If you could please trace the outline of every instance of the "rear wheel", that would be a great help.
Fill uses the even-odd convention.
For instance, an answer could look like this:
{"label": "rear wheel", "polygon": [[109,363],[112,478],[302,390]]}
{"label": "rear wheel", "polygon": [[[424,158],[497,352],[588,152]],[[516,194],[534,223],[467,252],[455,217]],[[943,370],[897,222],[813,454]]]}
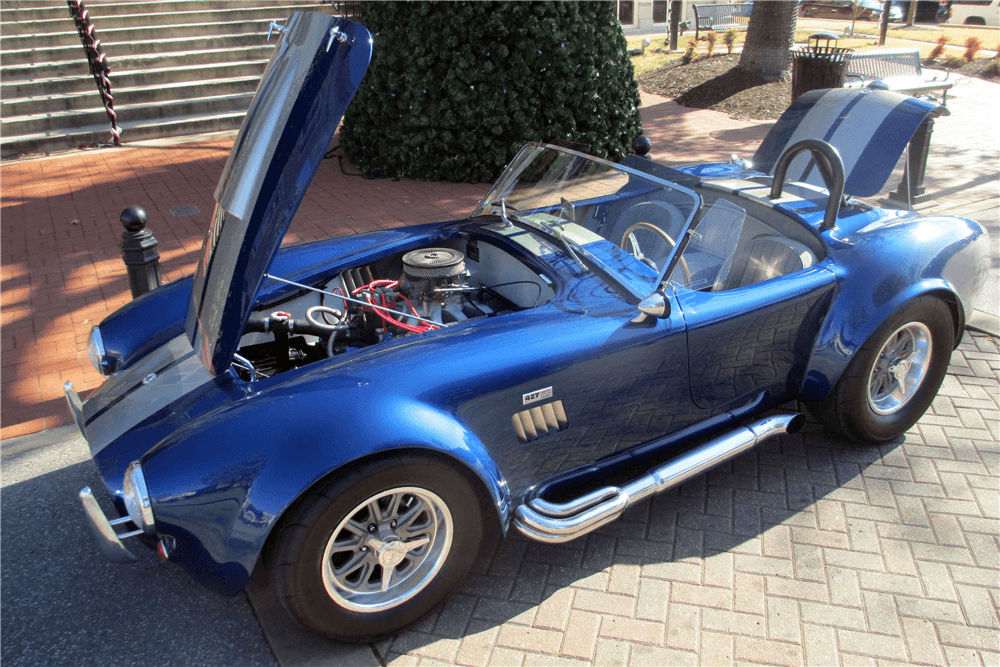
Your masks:
{"label": "rear wheel", "polygon": [[442,601],[465,576],[479,550],[483,526],[479,502],[469,482],[462,474],[435,460],[409,455],[363,465],[345,476],[332,480],[301,501],[284,521],[277,538],[276,561],[271,578],[284,607],[304,625],[333,638],[348,641],[367,641],[397,632],[423,617]]}
{"label": "rear wheel", "polygon": [[840,380],[825,401],[808,405],[811,412],[829,429],[850,438],[878,442],[890,440],[902,434],[921,417],[935,396],[945,375],[954,343],[954,323],[950,309],[941,300],[931,297],[921,297],[908,303],[885,321],[857,352]]}

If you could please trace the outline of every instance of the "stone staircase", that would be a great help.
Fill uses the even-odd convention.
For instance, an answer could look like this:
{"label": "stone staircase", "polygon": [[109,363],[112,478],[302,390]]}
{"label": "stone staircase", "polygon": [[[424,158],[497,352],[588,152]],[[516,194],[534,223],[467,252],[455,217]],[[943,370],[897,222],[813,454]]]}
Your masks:
{"label": "stone staircase", "polygon": [[[116,0],[100,0],[85,4],[111,67],[110,79],[122,142],[234,129],[239,127],[276,41],[266,42],[270,21],[284,22],[293,11],[335,12],[331,3],[308,0],[247,0],[239,3],[225,0]],[[4,0],[0,8],[0,119],[0,152],[3,158],[111,143],[110,123],[86,60],[86,55],[66,3],[49,0]]]}

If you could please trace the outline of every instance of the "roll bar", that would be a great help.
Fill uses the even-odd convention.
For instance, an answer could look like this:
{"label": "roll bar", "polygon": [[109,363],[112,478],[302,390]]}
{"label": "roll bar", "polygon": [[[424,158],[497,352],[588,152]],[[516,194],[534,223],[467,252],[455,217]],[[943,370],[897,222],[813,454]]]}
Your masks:
{"label": "roll bar", "polygon": [[829,192],[829,197],[821,230],[826,231],[834,228],[844,194],[845,180],[845,170],[842,158],[836,148],[826,141],[810,138],[798,142],[786,149],[776,162],[769,199],[780,199],[787,170],[791,162],[800,152],[809,151],[819,169],[825,185]]}

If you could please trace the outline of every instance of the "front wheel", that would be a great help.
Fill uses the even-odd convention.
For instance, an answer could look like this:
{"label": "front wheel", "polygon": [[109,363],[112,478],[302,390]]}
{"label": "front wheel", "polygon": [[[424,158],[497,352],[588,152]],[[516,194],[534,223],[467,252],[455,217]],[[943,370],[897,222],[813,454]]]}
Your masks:
{"label": "front wheel", "polygon": [[857,352],[830,395],[821,402],[807,405],[811,412],[829,429],[847,437],[865,441],[883,442],[901,435],[921,417],[934,398],[944,378],[954,344],[954,321],[949,307],[938,299],[927,296],[911,301],[885,321]]}
{"label": "front wheel", "polygon": [[346,475],[326,483],[292,509],[278,533],[272,581],[284,607],[302,624],[335,639],[354,642],[367,641],[395,633],[420,619],[442,601],[465,576],[479,550],[483,528],[479,502],[469,482],[462,474],[435,460],[410,455],[363,465]]}

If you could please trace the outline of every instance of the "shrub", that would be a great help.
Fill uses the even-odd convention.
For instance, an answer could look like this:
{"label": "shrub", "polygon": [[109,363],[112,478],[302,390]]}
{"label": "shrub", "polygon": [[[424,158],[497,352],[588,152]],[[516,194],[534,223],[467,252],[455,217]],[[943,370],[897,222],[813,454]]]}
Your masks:
{"label": "shrub", "polygon": [[684,53],[681,58],[682,65],[690,64],[694,58],[695,51],[697,46],[696,42],[690,39]]}
{"label": "shrub", "polygon": [[424,179],[478,182],[493,180],[526,141],[573,143],[576,148],[617,161],[626,155],[639,129],[639,96],[625,40],[612,3],[568,2],[536,3],[479,2],[427,3],[365,2],[364,22],[375,38],[371,65],[344,119],[340,140],[355,164],[367,174],[402,175]]}
{"label": "shrub", "polygon": [[972,62],[978,52],[982,48],[982,44],[981,40],[974,36],[971,36],[965,40],[965,45],[966,49],[963,56],[967,62]]}
{"label": "shrub", "polygon": [[947,56],[944,64],[946,68],[953,69],[959,69],[967,62],[961,57],[950,55]]}
{"label": "shrub", "polygon": [[709,58],[713,55],[714,49],[718,36],[714,30],[710,30],[706,35],[707,49],[707,54]]}
{"label": "shrub", "polygon": [[737,33],[734,29],[730,29],[724,33],[723,40],[727,47],[727,53],[731,56],[737,37]]}
{"label": "shrub", "polygon": [[937,39],[937,44],[931,51],[929,55],[930,59],[935,59],[941,56],[945,49],[948,40],[948,36],[942,35]]}

